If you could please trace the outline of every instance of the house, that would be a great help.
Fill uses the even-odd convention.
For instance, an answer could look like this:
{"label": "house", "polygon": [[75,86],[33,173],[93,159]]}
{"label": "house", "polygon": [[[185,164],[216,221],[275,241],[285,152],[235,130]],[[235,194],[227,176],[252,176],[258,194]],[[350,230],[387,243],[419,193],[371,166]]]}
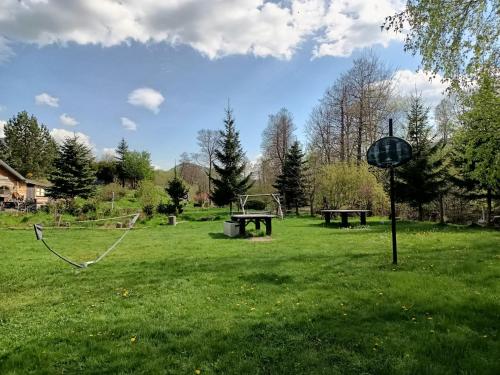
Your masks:
{"label": "house", "polygon": [[8,203],[14,203],[17,208],[19,203],[33,203],[38,207],[47,204],[49,198],[45,194],[45,189],[51,185],[39,182],[26,178],[2,160],[0,158],[0,207],[2,207]]}

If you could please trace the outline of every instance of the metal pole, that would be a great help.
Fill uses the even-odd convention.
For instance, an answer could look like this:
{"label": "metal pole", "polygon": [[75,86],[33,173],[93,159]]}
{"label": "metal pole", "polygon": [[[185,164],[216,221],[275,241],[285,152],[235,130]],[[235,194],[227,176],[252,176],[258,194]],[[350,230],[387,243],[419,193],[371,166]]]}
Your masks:
{"label": "metal pole", "polygon": [[[393,259],[393,264],[397,264],[397,252],[396,229],[396,212],[395,208],[394,187],[394,167],[390,167],[390,197],[391,205],[392,237]],[[389,136],[393,136],[393,126],[392,119],[389,119]]]}

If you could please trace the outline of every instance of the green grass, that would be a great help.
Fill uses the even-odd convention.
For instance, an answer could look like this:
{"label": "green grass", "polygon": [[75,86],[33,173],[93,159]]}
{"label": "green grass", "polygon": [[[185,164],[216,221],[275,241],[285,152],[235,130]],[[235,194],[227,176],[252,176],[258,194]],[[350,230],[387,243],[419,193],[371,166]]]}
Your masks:
{"label": "green grass", "polygon": [[[325,228],[320,219],[300,218],[274,222],[272,242],[224,238],[221,221],[185,222],[175,227],[144,224],[134,231],[102,262],[85,270],[75,270],[49,253],[29,230],[0,229],[0,373],[109,373],[194,374],[196,368],[207,374],[500,374],[499,354],[500,290],[499,231],[399,222],[400,265],[391,265],[389,222],[372,219],[367,228],[340,229],[335,226]],[[108,247],[122,231],[47,230],[47,241],[66,255],[82,260],[90,259]]]}

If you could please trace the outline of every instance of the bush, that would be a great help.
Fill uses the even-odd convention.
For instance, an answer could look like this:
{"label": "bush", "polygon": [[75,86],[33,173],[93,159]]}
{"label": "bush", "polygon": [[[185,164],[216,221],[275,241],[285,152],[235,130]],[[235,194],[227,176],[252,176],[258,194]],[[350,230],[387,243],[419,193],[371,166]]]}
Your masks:
{"label": "bush", "polygon": [[245,205],[245,209],[254,210],[259,210],[261,211],[266,209],[266,203],[262,201],[256,200],[248,200]]}
{"label": "bush", "polygon": [[388,197],[384,191],[383,186],[369,170],[367,164],[358,165],[347,163],[334,163],[336,164],[327,165],[322,168],[317,194],[315,201],[321,203],[325,197],[330,207],[330,208],[339,209],[350,208],[369,209],[375,214],[385,214],[388,210]]}
{"label": "bush", "polygon": [[158,204],[157,208],[157,212],[160,214],[169,215],[174,215],[176,212],[176,208],[174,204],[172,203],[165,203],[161,202],[163,203]]}
{"label": "bush", "polygon": [[116,183],[112,183],[106,185],[102,187],[101,191],[99,193],[99,199],[103,201],[112,201],[113,197],[113,191],[115,195],[115,200],[121,199],[121,198],[125,197],[126,193],[127,193],[127,189],[121,186],[120,184]]}
{"label": "bush", "polygon": [[154,213],[154,205],[146,204],[148,205],[144,205],[142,209],[144,214],[149,218],[152,218]]}

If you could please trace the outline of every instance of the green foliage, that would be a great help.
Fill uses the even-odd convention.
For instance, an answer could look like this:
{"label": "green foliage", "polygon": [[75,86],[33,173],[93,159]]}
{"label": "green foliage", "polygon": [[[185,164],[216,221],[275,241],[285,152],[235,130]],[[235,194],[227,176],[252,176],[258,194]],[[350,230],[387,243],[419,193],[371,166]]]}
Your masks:
{"label": "green foliage", "polygon": [[250,175],[244,176],[244,172],[246,167],[245,159],[245,155],[240,144],[239,135],[235,128],[231,108],[226,108],[226,117],[224,120],[225,130],[221,132],[220,149],[216,150],[215,155],[218,162],[213,164],[217,177],[212,178],[214,188],[211,197],[212,201],[218,206],[223,206],[229,204],[232,209],[232,204],[237,198],[238,194],[244,194],[251,186]]}
{"label": "green foliage", "polygon": [[[500,57],[499,43],[500,33],[500,25],[498,18],[500,11],[500,2],[496,0],[407,0],[405,10],[398,14],[387,17],[383,27],[387,29],[392,29],[406,34],[405,49],[422,57],[422,68],[435,74],[442,73],[444,78],[452,83],[453,88],[457,88],[471,80],[476,80],[482,71],[488,70],[493,72],[497,71]],[[410,27],[410,31],[407,30],[407,23]]]}
{"label": "green foliage", "polygon": [[48,178],[52,186],[48,188],[48,195],[54,198],[72,199],[78,196],[83,198],[87,198],[94,194],[95,188],[95,172],[93,168],[93,157],[89,148],[79,142],[77,136],[71,138],[67,138],[62,145],[54,162],[53,170]]}
{"label": "green foliage", "polygon": [[112,201],[113,197],[113,192],[114,194],[114,200],[118,200],[126,196],[127,192],[127,189],[122,187],[120,184],[116,183],[111,183],[102,187],[99,191],[99,197],[102,201],[106,201],[108,202]]}
{"label": "green foliage", "polygon": [[96,177],[99,182],[105,184],[110,184],[114,182],[117,177],[117,169],[118,163],[114,160],[100,160],[95,164],[96,172]]}
{"label": "green foliage", "polygon": [[51,168],[51,165],[57,153],[57,147],[46,126],[39,123],[34,115],[29,116],[26,111],[22,111],[12,118],[8,120],[4,128],[4,133],[5,137],[0,144],[0,158],[7,162],[10,166],[26,177],[45,177]]}
{"label": "green foliage", "polygon": [[470,179],[477,181],[482,188],[490,188],[494,190],[500,189],[500,96],[500,84],[492,77],[484,75],[481,80],[479,88],[471,95],[468,101],[468,108],[462,117],[463,127],[459,132],[455,140],[456,144],[460,146],[462,151],[459,156],[461,160],[461,170],[463,174]]}
{"label": "green foliage", "polygon": [[247,200],[247,202],[245,204],[245,209],[252,210],[262,211],[266,209],[266,202],[258,200]]}
{"label": "green foliage", "polygon": [[167,186],[166,186],[165,190],[169,195],[175,208],[175,211],[180,214],[183,210],[183,201],[187,200],[187,195],[189,190],[181,179],[177,177],[176,172],[173,179],[169,181]]}
{"label": "green foliage", "polygon": [[143,211],[148,217],[152,216],[155,208],[164,196],[161,188],[155,185],[152,181],[148,180],[144,180],[139,183],[136,193],[136,195],[139,201]]}
{"label": "green foliage", "polygon": [[412,146],[413,153],[412,158],[409,162],[395,169],[395,197],[398,201],[408,203],[411,207],[418,208],[418,216],[419,220],[423,220],[423,205],[436,199],[440,193],[444,190],[444,178],[441,177],[445,171],[442,167],[442,159],[438,157],[438,152],[442,147],[441,143],[432,144],[432,140],[430,136],[431,129],[428,120],[428,115],[429,109],[424,107],[421,96],[412,96],[410,102],[410,107],[407,113],[408,126],[407,129],[407,140]]}
{"label": "green foliage", "polygon": [[338,162],[338,163],[327,165],[321,168],[317,181],[316,197],[315,201],[321,204],[326,200],[329,208],[338,209],[350,209],[354,208],[365,209],[369,209],[376,213],[381,214],[386,212],[388,205],[388,198],[384,191],[383,186],[370,171],[366,163],[357,164],[345,162]]}
{"label": "green foliage", "polygon": [[128,176],[127,175],[124,163],[125,161],[125,156],[129,151],[128,145],[124,138],[123,137],[117,147],[116,152],[117,156],[116,157],[116,173],[119,180],[121,181],[122,187],[125,187],[125,182]]}
{"label": "green foliage", "polygon": [[153,175],[153,169],[151,165],[150,154],[145,151],[140,152],[136,151],[129,151],[125,153],[122,165],[123,171],[127,179],[131,181],[132,187],[135,188],[140,181],[148,179],[152,179]]}
{"label": "green foliage", "polygon": [[289,209],[294,207],[298,216],[300,206],[306,205],[306,184],[304,155],[299,144],[296,140],[286,154],[281,173],[277,178],[274,186],[284,198],[285,206]]}
{"label": "green foliage", "polygon": [[159,214],[168,215],[172,215],[176,214],[177,210],[177,207],[172,203],[166,203],[160,202],[157,207],[157,211]]}

